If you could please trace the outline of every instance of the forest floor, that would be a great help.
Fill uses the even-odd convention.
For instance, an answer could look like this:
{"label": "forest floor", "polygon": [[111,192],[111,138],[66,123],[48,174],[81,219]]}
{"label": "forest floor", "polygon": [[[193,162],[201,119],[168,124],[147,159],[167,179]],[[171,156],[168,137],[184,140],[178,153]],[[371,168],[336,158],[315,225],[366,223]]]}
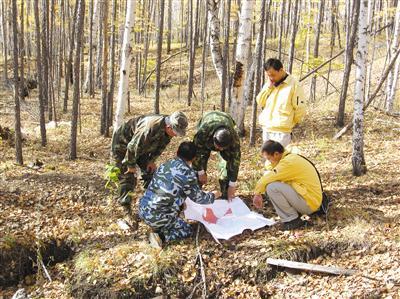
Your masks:
{"label": "forest floor", "polygon": [[[109,158],[110,139],[99,135],[100,99],[83,97],[82,102],[82,124],[78,139],[78,160],[68,161],[69,145],[69,113],[60,116],[64,122],[56,128],[48,128],[48,147],[41,148],[35,109],[37,100],[32,96],[23,107],[23,128],[25,139],[23,144],[24,166],[15,165],[13,141],[0,140],[0,298],[9,298],[19,288],[24,287],[33,298],[149,298],[163,295],[181,298],[205,295],[209,298],[347,298],[351,297],[382,298],[400,298],[400,152],[399,148],[400,120],[371,108],[366,114],[365,137],[365,155],[368,171],[363,177],[353,177],[351,173],[351,133],[338,140],[331,139],[337,130],[334,126],[337,101],[320,100],[309,108],[305,120],[294,132],[294,145],[306,156],[312,160],[320,171],[325,188],[333,200],[328,218],[311,218],[312,226],[302,230],[282,232],[273,227],[249,232],[217,244],[205,229],[200,227],[197,247],[195,238],[169,245],[160,252],[147,245],[147,226],[141,222],[137,232],[121,230],[116,221],[123,217],[123,212],[113,199],[113,195],[105,188],[104,171]],[[256,147],[249,147],[247,135],[242,141],[242,160],[240,172],[238,194],[253,209],[251,202],[252,189],[261,172],[262,164],[259,149],[261,142],[259,131]],[[177,101],[176,90],[170,89],[162,90],[161,112],[168,114],[176,110],[183,110],[190,119],[188,137],[174,138],[158,163],[173,157],[179,143],[192,137],[197,120],[201,117],[201,102],[194,98],[192,107],[187,107],[184,99]],[[266,261],[269,256],[357,270],[353,276],[332,276],[302,272],[284,271],[269,266]],[[2,89],[1,122],[2,127],[13,127],[12,103],[10,90]],[[152,99],[135,95],[131,97],[132,113],[125,118],[152,111]],[[219,104],[219,88],[210,88],[204,108],[209,111]],[[211,163],[208,190],[217,187],[216,163]],[[204,262],[206,284],[202,281],[198,256],[198,249]],[[268,217],[276,216],[271,206],[267,205],[260,213]],[[140,186],[134,193],[139,199],[144,190]],[[37,265],[41,259],[44,266]]]}

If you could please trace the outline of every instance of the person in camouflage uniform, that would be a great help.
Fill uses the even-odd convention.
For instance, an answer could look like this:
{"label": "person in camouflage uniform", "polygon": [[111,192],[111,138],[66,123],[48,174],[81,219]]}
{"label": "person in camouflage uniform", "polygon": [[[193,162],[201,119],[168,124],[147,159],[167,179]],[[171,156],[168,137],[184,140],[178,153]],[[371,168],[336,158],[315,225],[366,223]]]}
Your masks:
{"label": "person in camouflage uniform", "polygon": [[218,168],[220,173],[219,182],[223,198],[230,200],[235,196],[236,186],[241,156],[240,145],[240,140],[236,128],[236,124],[230,115],[226,113],[218,111],[212,111],[204,114],[198,123],[197,128],[197,132],[194,137],[193,141],[197,148],[197,154],[192,166],[198,173],[200,185],[207,183],[207,165],[211,151],[218,151],[221,159]]}
{"label": "person in camouflage uniform", "polygon": [[[123,205],[129,217],[131,214],[131,197],[130,192],[133,191],[137,183],[137,167],[141,170],[143,183],[146,188],[148,185],[156,168],[154,161],[159,157],[174,136],[185,136],[188,123],[186,116],[181,112],[175,112],[169,116],[163,115],[144,115],[130,119],[122,125],[114,132],[112,140],[112,163],[121,170],[118,178],[120,184],[118,202]],[[134,218],[130,217],[132,221],[131,225],[138,226]]]}
{"label": "person in camouflage uniform", "polygon": [[195,202],[202,204],[209,204],[214,202],[215,198],[219,196],[220,192],[206,192],[202,191],[198,183],[197,174],[191,167],[191,163],[196,154],[196,146],[191,142],[182,142],[179,147],[176,158],[168,161],[160,166],[155,173],[144,195],[140,200],[139,207],[139,217],[154,230],[149,236],[151,244],[152,238],[156,238],[156,241],[160,247],[163,241],[167,242],[177,240],[191,236],[193,231],[190,224],[178,216],[183,207],[185,199],[188,197]]}

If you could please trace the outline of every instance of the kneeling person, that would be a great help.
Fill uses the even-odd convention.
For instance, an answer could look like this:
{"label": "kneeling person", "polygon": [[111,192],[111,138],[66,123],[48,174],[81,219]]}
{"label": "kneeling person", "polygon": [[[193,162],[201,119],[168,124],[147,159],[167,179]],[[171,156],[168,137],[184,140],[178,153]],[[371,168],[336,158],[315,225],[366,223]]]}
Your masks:
{"label": "kneeling person", "polygon": [[140,200],[139,209],[139,217],[154,230],[150,235],[150,243],[156,241],[160,247],[163,240],[168,242],[188,237],[192,235],[192,230],[191,225],[178,216],[182,208],[187,197],[196,202],[202,204],[209,204],[214,202],[215,198],[220,196],[220,192],[206,192],[202,191],[198,183],[196,172],[192,169],[191,164],[196,155],[196,146],[191,142],[182,142],[178,148],[177,157],[161,165],[155,173],[144,195]]}
{"label": "kneeling person", "polygon": [[318,173],[314,166],[305,158],[296,154],[288,153],[279,142],[268,140],[262,146],[262,154],[266,160],[271,163],[272,170],[265,173],[261,179],[257,182],[254,193],[253,203],[258,208],[263,207],[263,200],[261,194],[266,192],[283,224],[283,230],[296,229],[304,224],[300,217],[304,214],[311,214],[320,208],[322,201],[322,188]]}

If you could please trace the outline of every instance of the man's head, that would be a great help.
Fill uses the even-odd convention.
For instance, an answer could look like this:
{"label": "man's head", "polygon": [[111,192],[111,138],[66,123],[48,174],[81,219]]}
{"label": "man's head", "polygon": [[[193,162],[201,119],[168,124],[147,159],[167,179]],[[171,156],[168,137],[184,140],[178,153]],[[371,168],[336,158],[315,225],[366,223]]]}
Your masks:
{"label": "man's head", "polygon": [[192,162],[196,155],[197,151],[195,144],[192,142],[184,141],[186,142],[182,142],[179,147],[177,152],[177,156],[187,162],[190,163]]}
{"label": "man's head", "polygon": [[273,164],[274,164],[278,163],[281,159],[283,155],[284,151],[284,147],[278,142],[272,140],[268,140],[262,145],[261,152],[264,158]]}
{"label": "man's head", "polygon": [[280,81],[285,77],[286,73],[283,68],[283,64],[282,63],[279,59],[273,58],[269,58],[264,64],[264,70],[266,74],[272,83],[276,83]]}
{"label": "man's head", "polygon": [[166,131],[168,135],[172,137],[177,136],[185,136],[186,134],[186,130],[188,125],[188,121],[186,115],[179,111],[177,111],[168,116],[166,120]]}
{"label": "man's head", "polygon": [[214,132],[213,139],[214,145],[218,151],[221,151],[230,146],[233,140],[231,132],[226,128],[225,127],[221,127]]}

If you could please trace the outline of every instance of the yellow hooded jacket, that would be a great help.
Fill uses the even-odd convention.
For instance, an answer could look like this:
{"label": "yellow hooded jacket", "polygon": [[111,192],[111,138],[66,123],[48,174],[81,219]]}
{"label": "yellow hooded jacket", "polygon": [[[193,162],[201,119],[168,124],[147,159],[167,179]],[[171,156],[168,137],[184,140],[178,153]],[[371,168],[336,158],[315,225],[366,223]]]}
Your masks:
{"label": "yellow hooded jacket", "polygon": [[259,117],[259,124],[268,132],[291,133],[294,126],[301,122],[305,114],[305,97],[303,89],[300,84],[292,75],[288,75],[284,81],[277,86],[270,87],[265,84],[261,91],[257,96],[256,100],[259,106],[263,109]]}
{"label": "yellow hooded jacket", "polygon": [[304,158],[296,154],[292,154],[285,151],[281,159],[277,164],[273,165],[271,170],[264,173],[264,174],[256,184],[254,194],[262,194],[266,192],[267,185],[273,182],[282,182],[291,186],[298,194],[304,198],[307,204],[314,213],[320,207],[322,200],[322,190],[321,185],[317,171],[311,163]]}

